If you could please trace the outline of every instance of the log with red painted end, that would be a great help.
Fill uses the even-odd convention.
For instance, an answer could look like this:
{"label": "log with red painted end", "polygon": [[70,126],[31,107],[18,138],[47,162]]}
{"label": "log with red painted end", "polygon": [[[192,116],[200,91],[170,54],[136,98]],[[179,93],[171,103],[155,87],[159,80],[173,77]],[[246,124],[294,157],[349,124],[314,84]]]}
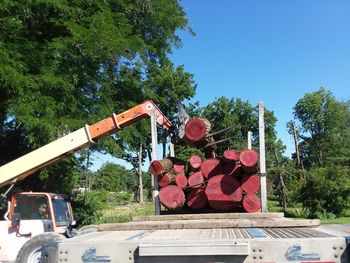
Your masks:
{"label": "log with red painted end", "polygon": [[163,175],[158,175],[158,183],[159,187],[165,187],[165,186],[169,185],[170,181],[169,176],[165,175],[161,176]]}
{"label": "log with red painted end", "polygon": [[175,185],[168,185],[160,189],[159,194],[159,199],[163,206],[171,210],[179,209],[184,206],[185,200],[185,196],[183,190],[179,187]]}
{"label": "log with red painted end", "polygon": [[197,171],[189,176],[188,181],[188,185],[192,188],[198,188],[202,186],[203,186],[204,182],[204,177],[201,171]]}
{"label": "log with red painted end", "polygon": [[186,196],[186,200],[187,206],[191,209],[202,209],[207,207],[208,205],[208,200],[204,189],[200,188],[195,188],[197,189],[191,189]]}
{"label": "log with red painted end", "polygon": [[151,162],[149,170],[151,174],[157,176],[168,172],[172,169],[173,165],[172,161],[170,159],[166,158],[162,160],[155,160]]}
{"label": "log with red painted end", "polygon": [[205,178],[209,178],[216,175],[221,174],[225,171],[224,170],[223,163],[218,159],[212,158],[204,161],[203,161],[200,169],[203,174],[203,175]]}
{"label": "log with red painted end", "polygon": [[180,159],[173,157],[167,157],[172,161],[173,165],[173,169],[176,174],[179,173],[184,173],[185,171],[186,166],[186,162]]}
{"label": "log with red painted end", "polygon": [[228,150],[224,151],[223,158],[225,161],[230,162],[235,162],[239,161],[239,152],[233,149]]}
{"label": "log with red painted end", "polygon": [[248,194],[253,194],[257,193],[260,189],[260,180],[259,176],[255,175],[252,175],[246,174],[242,176],[241,181],[241,185],[243,192],[247,193]]}
{"label": "log with red painted end", "polygon": [[202,158],[200,156],[196,155],[193,155],[189,158],[188,163],[191,169],[195,171],[196,170],[200,169],[202,162]]}
{"label": "log with red painted end", "polygon": [[240,186],[240,182],[233,176],[221,174],[210,178],[207,185],[205,192],[207,196],[208,200],[209,206],[217,210],[224,211],[231,210],[235,208],[239,203],[242,199],[242,191]]}
{"label": "log with red painted end", "polygon": [[261,204],[259,198],[254,194],[249,194],[243,197],[242,206],[245,211],[249,213],[251,213],[259,211],[261,207]]}
{"label": "log with red painted end", "polygon": [[185,126],[185,138],[190,142],[197,142],[203,140],[209,132],[210,130],[210,124],[207,120],[199,118],[193,118],[188,121]]}
{"label": "log with red painted end", "polygon": [[259,158],[258,154],[256,151],[249,149],[245,149],[247,150],[242,151],[239,156],[239,159],[242,167],[245,172],[251,174],[256,173],[258,172],[258,168]]}
{"label": "log with red painted end", "polygon": [[183,189],[185,189],[186,188],[188,184],[188,180],[186,176],[183,174],[177,174],[175,180],[176,185]]}

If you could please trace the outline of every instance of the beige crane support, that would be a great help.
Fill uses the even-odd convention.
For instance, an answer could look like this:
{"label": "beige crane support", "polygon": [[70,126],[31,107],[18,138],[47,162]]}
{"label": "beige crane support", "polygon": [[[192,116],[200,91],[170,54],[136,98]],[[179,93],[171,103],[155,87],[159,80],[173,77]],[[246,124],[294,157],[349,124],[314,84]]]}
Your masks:
{"label": "beige crane support", "polygon": [[0,167],[0,187],[12,184],[23,179],[41,169],[78,151],[91,145],[101,138],[108,136],[139,120],[154,114],[156,121],[166,129],[169,130],[171,123],[153,102],[148,100],[132,108],[117,115],[115,114],[92,125],[86,125],[82,128],[66,135],[23,156]]}

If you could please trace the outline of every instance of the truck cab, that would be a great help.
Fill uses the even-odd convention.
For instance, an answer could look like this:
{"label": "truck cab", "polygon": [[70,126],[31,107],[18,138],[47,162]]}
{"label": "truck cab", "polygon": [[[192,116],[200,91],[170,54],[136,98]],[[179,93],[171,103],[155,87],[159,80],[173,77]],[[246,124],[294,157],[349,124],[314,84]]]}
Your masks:
{"label": "truck cab", "polygon": [[16,216],[20,218],[20,220],[42,220],[46,225],[48,231],[57,232],[55,233],[65,234],[69,225],[73,222],[73,215],[71,205],[67,196],[61,194],[57,194],[40,192],[23,192],[12,195],[9,209],[8,218],[11,220]]}

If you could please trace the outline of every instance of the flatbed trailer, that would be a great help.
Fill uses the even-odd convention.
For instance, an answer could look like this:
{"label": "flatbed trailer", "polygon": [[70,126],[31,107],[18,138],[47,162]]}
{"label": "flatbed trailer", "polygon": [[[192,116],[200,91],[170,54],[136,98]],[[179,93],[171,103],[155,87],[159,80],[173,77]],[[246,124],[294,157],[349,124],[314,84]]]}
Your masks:
{"label": "flatbed trailer", "polygon": [[97,231],[48,245],[44,250],[42,262],[102,262],[125,263],[170,263],[249,262],[344,262],[350,262],[349,251],[347,247],[347,232],[325,227],[319,228],[320,220],[296,220],[284,218],[280,213],[266,213],[248,214],[225,213],[221,214],[212,214],[182,215],[141,217],[135,218],[133,222],[117,224],[104,224],[97,226]]}

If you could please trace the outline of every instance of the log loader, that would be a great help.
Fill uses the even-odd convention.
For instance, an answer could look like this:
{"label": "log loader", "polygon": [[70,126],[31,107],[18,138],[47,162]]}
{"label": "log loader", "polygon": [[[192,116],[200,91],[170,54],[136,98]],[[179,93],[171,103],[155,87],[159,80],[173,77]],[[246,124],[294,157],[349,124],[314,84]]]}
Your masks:
{"label": "log loader", "polygon": [[[72,228],[74,224],[74,220],[71,206],[68,198],[64,195],[58,194],[39,192],[20,192],[12,195],[9,199],[7,212],[5,214],[5,220],[0,222],[0,262],[38,262],[41,255],[41,248],[43,245],[56,240],[60,240],[73,235]],[[8,193],[14,184],[22,180],[36,172],[82,149],[90,146],[99,140],[119,131],[125,127],[134,123],[148,116],[154,116],[156,122],[168,130],[171,126],[170,122],[153,102],[148,100],[130,109],[119,114],[113,114],[109,117],[91,125],[87,125],[21,157],[0,167],[0,189],[9,186],[4,195]]]}

